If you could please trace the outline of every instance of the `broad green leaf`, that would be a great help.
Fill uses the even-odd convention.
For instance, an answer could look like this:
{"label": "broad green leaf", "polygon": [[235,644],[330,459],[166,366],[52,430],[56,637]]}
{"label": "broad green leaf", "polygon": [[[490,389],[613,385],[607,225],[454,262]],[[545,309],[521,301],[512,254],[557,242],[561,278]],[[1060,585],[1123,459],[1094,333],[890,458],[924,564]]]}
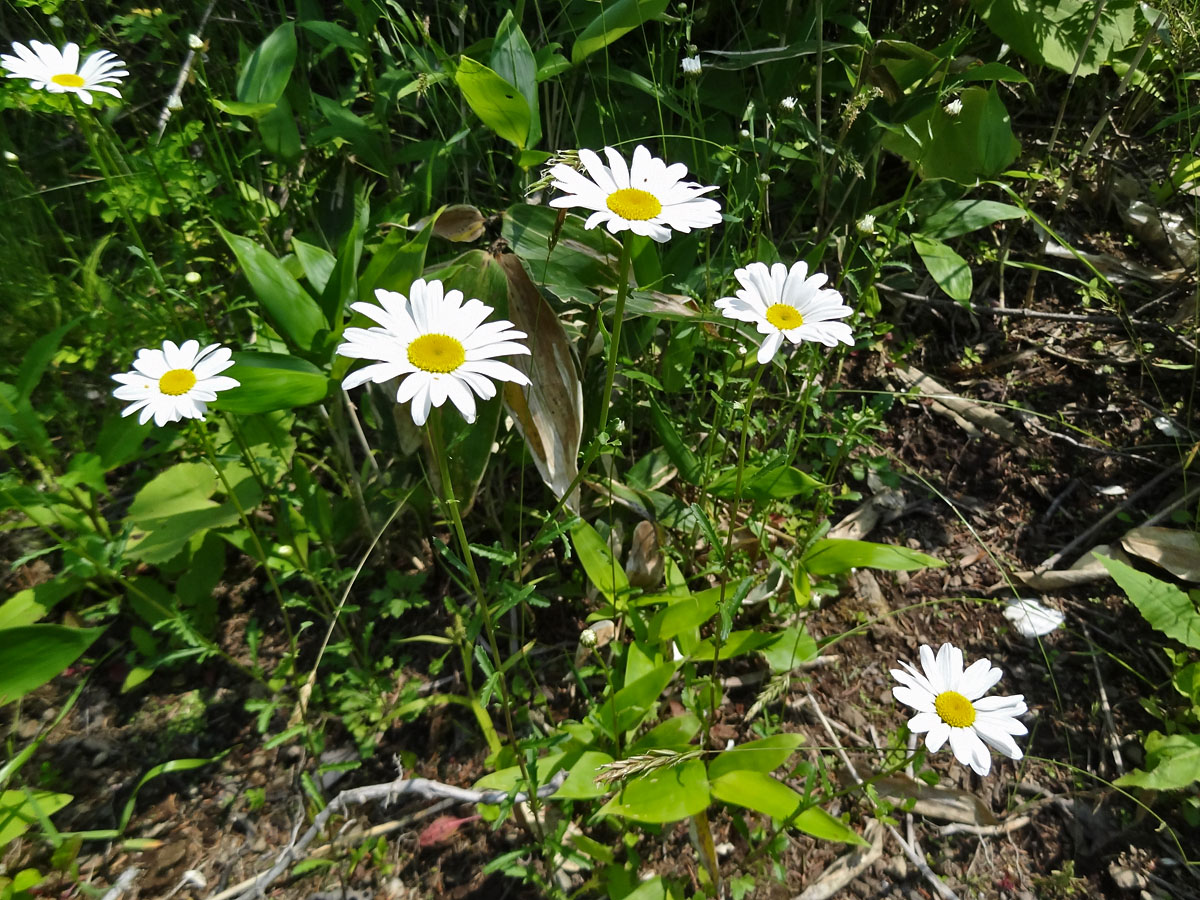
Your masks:
{"label": "broad green leaf", "polygon": [[676,669],[674,661],[661,664],[647,674],[624,687],[599,707],[594,708],[589,718],[614,737],[636,728],[654,708],[663,691],[669,683]]}
{"label": "broad green leaf", "polygon": [[1147,737],[1145,743],[1146,756],[1144,769],[1132,771],[1115,780],[1115,784],[1155,790],[1172,790],[1188,788],[1200,779],[1200,733],[1183,733],[1167,736],[1153,730]]}
{"label": "broad green leaf", "polygon": [[350,227],[340,245],[336,263],[328,281],[322,290],[320,304],[330,328],[336,332],[341,328],[347,307],[358,299],[358,270],[361,259],[364,242],[370,219],[370,207],[367,190],[363,189],[354,193],[355,214]]}
{"label": "broad green leaf", "polygon": [[236,92],[238,100],[244,103],[275,103],[281,98],[289,82],[296,59],[297,47],[294,24],[289,22],[280,26],[267,37],[259,47],[254,50],[239,75]]}
{"label": "broad green leaf", "polygon": [[541,138],[540,109],[537,88],[538,65],[528,41],[511,11],[507,11],[499,26],[489,60],[490,67],[505,81],[516,87],[526,102],[530,115],[528,134],[525,146],[535,147]]}
{"label": "broad green leaf", "polygon": [[674,638],[682,632],[698,628],[710,619],[716,612],[721,591],[719,587],[704,590],[673,601],[670,605],[659,611],[650,622],[648,632],[652,641],[666,641]]}
{"label": "broad green leaf", "polygon": [[322,20],[308,20],[295,23],[300,27],[345,50],[349,53],[364,56],[368,55],[368,47],[366,41],[344,27],[333,22]]}
{"label": "broad green leaf", "polygon": [[780,631],[774,638],[761,652],[774,673],[785,673],[794,669],[800,664],[816,657],[818,650],[815,640],[801,623]]}
{"label": "broad green leaf", "polygon": [[[614,760],[609,754],[592,750],[577,749],[562,753],[551,753],[537,760],[538,781],[545,782],[561,769],[566,768],[570,774],[553,797],[560,800],[593,799],[601,797],[608,793],[608,789],[596,783],[595,778],[600,766],[610,763]],[[522,784],[522,774],[519,766],[512,766],[485,775],[472,786],[477,790],[497,790],[510,791]]]}
{"label": "broad green leaf", "polygon": [[867,842],[849,827],[819,807],[812,807],[795,814],[803,799],[799,793],[762,772],[742,770],[735,770],[722,775],[711,782],[712,795],[715,799],[754,810],[788,822],[790,826],[823,840],[866,846]]}
{"label": "broad green leaf", "polygon": [[304,242],[297,238],[292,237],[292,248],[310,285],[318,292],[323,292],[337,261],[333,254],[321,247]]}
{"label": "broad green leaf", "polygon": [[217,489],[217,476],[209,465],[203,462],[185,462],[176,464],[161,472],[140,489],[127,510],[127,520],[138,522],[153,518],[159,518],[206,508],[214,505],[209,499]]}
{"label": "broad green leaf", "polygon": [[502,138],[515,145],[519,149],[526,149],[531,126],[531,113],[529,105],[518,89],[490,68],[468,57],[462,56],[454,78],[468,104],[485,125]]}
{"label": "broad green leaf", "polygon": [[942,207],[923,221],[920,231],[928,238],[944,240],[980,229],[1002,220],[1025,218],[1025,212],[1019,207],[1002,202],[979,199],[953,201]]}
{"label": "broad green leaf", "polygon": [[1194,649],[1200,649],[1200,615],[1192,598],[1178,588],[1153,576],[1139,571],[1126,564],[1099,554],[1094,554],[1095,558],[1101,562],[1150,625],[1166,635]]}
{"label": "broad green leaf", "polygon": [[678,434],[671,419],[662,408],[652,394],[650,398],[651,423],[669,457],[678,469],[681,476],[688,484],[697,484],[700,478],[701,465],[699,460]]}
{"label": "broad green leaf", "polygon": [[644,23],[662,14],[668,5],[668,0],[618,0],[614,3],[602,0],[600,12],[579,34],[572,49],[571,62],[576,65],[591,54],[605,47]]}
{"label": "broad green leaf", "polygon": [[357,297],[369,302],[376,302],[375,290],[397,291],[407,295],[412,284],[423,272],[428,245],[441,212],[440,208],[411,239],[406,239],[404,230],[396,229],[389,233],[382,244],[374,253],[358,282]]}
{"label": "broad green leaf", "polygon": [[58,350],[62,340],[84,317],[78,316],[54,330],[38,338],[23,349],[21,363],[13,383],[19,397],[28,400],[41,379],[44,372]]}
{"label": "broad green leaf", "polygon": [[1100,17],[1096,19],[1097,0],[972,0],[972,5],[991,30],[1017,52],[1032,61],[1069,73],[1075,70],[1078,61],[1078,76],[1093,75],[1131,42],[1134,34],[1136,3],[1132,0],[1108,0]]}
{"label": "broad green leaf", "polygon": [[16,386],[6,383],[0,383],[0,450],[16,444],[26,451],[31,451],[44,461],[51,458],[56,454],[44,425],[32,406],[29,398],[20,395]]}
{"label": "broad green leaf", "polygon": [[796,733],[782,733],[776,735],[738,745],[717,755],[708,765],[708,773],[711,782],[730,772],[743,770],[768,773],[782,766],[805,741],[804,735]]}
{"label": "broad green leaf", "polygon": [[[720,648],[720,659],[725,660],[756,651],[776,641],[777,635],[753,630],[738,630],[730,633]],[[694,661],[710,661],[714,658],[716,650],[714,639],[710,637],[702,641],[689,652],[688,657]]]}
{"label": "broad green leaf", "polygon": [[[615,291],[617,283],[616,263],[620,256],[621,244],[604,228],[584,229],[585,218],[569,213],[563,221],[561,229],[556,231],[558,209],[519,202],[505,210],[502,225],[502,234],[521,258],[528,262],[534,282],[544,286],[562,300],[574,300],[589,306],[599,304],[601,296],[607,296]],[[557,234],[557,243],[552,251],[551,238]]]}
{"label": "broad green leaf", "polygon": [[78,659],[83,653],[103,632],[103,628],[81,629],[49,624],[35,624],[16,627],[0,629],[0,657],[3,661],[0,671],[0,706],[16,700],[55,677]]}
{"label": "broad green leaf", "polygon": [[619,816],[646,823],[665,823],[677,821],[694,815],[706,809],[711,801],[708,782],[703,761],[691,759],[673,766],[664,766],[627,780],[620,792],[599,810],[599,814]]}
{"label": "broad green leaf", "polygon": [[311,95],[328,124],[311,134],[311,141],[316,144],[322,144],[334,137],[346,142],[359,160],[380,174],[385,174],[390,167],[382,136],[365,120],[356,115],[336,101],[316,93]]}
{"label": "broad green leaf", "polygon": [[59,577],[33,587],[25,589],[14,594],[0,606],[0,629],[33,624],[43,617],[60,602],[83,588],[85,583],[79,579],[68,577]]}
{"label": "broad green leaf", "polygon": [[304,289],[277,259],[250,239],[228,232],[218,225],[217,229],[236,256],[238,262],[260,304],[286,339],[305,350],[312,350],[318,334],[326,325],[320,306]]}
{"label": "broad green leaf", "polygon": [[699,720],[693,713],[684,713],[660,723],[627,747],[627,756],[635,756],[657,749],[669,749],[679,751],[685,751],[702,726]]}
{"label": "broad green leaf", "polygon": [[1012,133],[1009,115],[994,86],[990,89],[971,85],[958,94],[963,108],[957,116],[950,116],[941,105],[931,100],[929,106],[908,120],[890,126],[883,139],[884,146],[909,160],[925,179],[943,178],[970,185],[999,173],[1015,159],[1020,151],[1020,145]]}
{"label": "broad green leaf", "polygon": [[276,102],[253,103],[249,102],[227,101],[214,98],[209,102],[222,111],[234,116],[245,116],[258,119],[273,111],[276,107]]}
{"label": "broad green leaf", "polygon": [[591,525],[581,520],[570,531],[572,543],[590,581],[611,604],[618,596],[629,592],[630,586],[622,566],[617,563],[609,547]]}
{"label": "broad green leaf", "polygon": [[[750,465],[745,467],[743,472],[742,497],[759,502],[774,500],[790,500],[811,495],[814,491],[825,486],[811,476],[795,467],[777,463],[762,468]],[[736,492],[737,480],[736,468],[728,468],[718,475],[709,486],[708,490],[715,496],[722,498],[732,498]]]}
{"label": "broad green leaf", "polygon": [[35,824],[39,823],[42,816],[50,816],[65,807],[74,799],[72,795],[47,791],[26,789],[4,791],[0,796],[0,849],[6,848]]}
{"label": "broad green leaf", "polygon": [[905,547],[855,540],[824,538],[814,543],[804,555],[802,563],[806,571],[815,575],[839,574],[861,567],[895,571],[910,571],[930,567],[943,567],[946,563],[933,557]]}
{"label": "broad green leaf", "polygon": [[945,243],[921,234],[912,234],[913,245],[931,275],[942,290],[954,300],[965,303],[970,300],[973,290],[973,277],[970,267],[960,255]]}
{"label": "broad green leaf", "polygon": [[291,164],[299,159],[302,149],[298,127],[287,97],[283,96],[276,103],[274,108],[257,119],[257,127],[264,146],[269,153]]}

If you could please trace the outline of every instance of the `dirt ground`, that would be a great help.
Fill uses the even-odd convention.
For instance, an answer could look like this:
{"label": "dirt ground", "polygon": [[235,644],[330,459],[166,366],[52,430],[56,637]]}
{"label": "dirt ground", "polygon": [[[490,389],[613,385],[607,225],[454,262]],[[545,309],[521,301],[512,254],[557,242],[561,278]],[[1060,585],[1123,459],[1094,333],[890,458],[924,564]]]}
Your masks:
{"label": "dirt ground", "polygon": [[[1018,590],[1066,613],[1066,626],[1039,640],[1023,639],[1002,615],[1012,573],[1035,568],[1067,547],[1061,567],[1168,507],[1184,486],[1178,444],[1154,424],[1177,399],[1194,409],[1194,370],[1162,368],[1154,362],[1195,363],[1194,350],[1149,325],[1132,330],[1107,320],[1110,311],[1053,292],[1065,282],[1043,277],[1026,312],[1053,316],[971,314],[949,302],[921,302],[937,288],[918,279],[884,296],[897,341],[912,341],[902,367],[889,355],[899,343],[856,352],[842,373],[848,388],[904,390],[900,369],[913,366],[964,399],[1022,406],[1027,416],[999,409],[1011,428],[1004,436],[916,394],[895,399],[875,453],[887,457],[901,481],[890,514],[868,537],[916,548],[949,564],[909,575],[859,574],[806,618],[818,641],[858,629],[822,652],[825,662],[805,671],[766,713],[819,748],[838,740],[859,773],[874,772],[887,738],[907,717],[890,696],[895,660],[915,661],[919,644],[953,640],[972,659],[986,655],[1005,670],[1002,693],[1023,693],[1030,708],[1024,761],[996,760],[990,777],[978,778],[944,751],[927,761],[945,789],[970,821],[894,808],[896,828],[927,866],[961,898],[1200,897],[1200,872],[1182,861],[1200,858],[1200,841],[1171,798],[1136,797],[1108,785],[1140,762],[1140,735],[1161,724],[1143,706],[1148,695],[1171,700],[1162,646],[1109,580],[1056,591]],[[231,898],[235,885],[265,870],[316,810],[301,781],[317,767],[295,744],[266,749],[235,678],[220,667],[157,676],[147,690],[121,696],[122,668],[114,664],[91,675],[77,706],[35,760],[40,783],[77,797],[54,821],[61,831],[111,828],[142,774],[163,760],[226,754],[211,765],[158,778],[141,789],[127,836],[157,843],[140,852],[97,841],[86,842],[78,859],[79,879],[101,888],[136,867],[124,897]],[[512,821],[494,831],[468,806],[422,802],[356,808],[312,845],[329,844],[341,829],[358,834],[313,858],[324,861],[299,879],[279,879],[269,893],[290,898],[475,898],[542,896],[501,874],[482,875],[483,865],[521,846],[522,832]],[[375,760],[321,786],[323,793],[393,779],[396,756],[415,762],[414,774],[465,787],[482,775],[485,750],[458,709],[440,709],[383,733]],[[723,810],[713,811],[713,827],[725,877],[754,876],[753,898],[792,898],[816,883],[845,850],[788,831],[775,875]],[[936,897],[930,878],[885,835],[877,859],[835,897]],[[1123,284],[1124,304],[1146,323],[1171,323],[1194,303],[1195,285],[1172,278]],[[697,880],[697,857],[683,824],[641,838],[642,872]],[[744,741],[758,689],[747,669],[727,690],[719,736]],[[19,741],[50,720],[83,673],[79,670],[36,693],[23,707]],[[569,655],[585,612],[539,611],[539,642]],[[10,870],[50,863],[45,847],[17,841],[3,860]],[[873,814],[861,791],[852,791],[832,807],[862,830]],[[38,888],[42,896],[74,894],[72,873],[66,871]],[[1005,285],[1006,306],[1017,309],[1029,286],[1026,275]],[[1084,249],[1123,256],[1130,250],[1100,233]],[[239,646],[246,611],[228,617],[225,639],[231,649]],[[578,715],[565,691],[548,696],[550,715]],[[604,824],[584,828],[602,844],[615,847],[618,835]],[[326,747],[346,749],[346,734],[328,723]],[[1072,550],[1070,544],[1118,507],[1119,512]],[[365,828],[374,828],[370,852],[355,854]],[[1134,261],[1158,272],[1165,264],[1145,256]],[[1138,492],[1161,474],[1154,491]]]}

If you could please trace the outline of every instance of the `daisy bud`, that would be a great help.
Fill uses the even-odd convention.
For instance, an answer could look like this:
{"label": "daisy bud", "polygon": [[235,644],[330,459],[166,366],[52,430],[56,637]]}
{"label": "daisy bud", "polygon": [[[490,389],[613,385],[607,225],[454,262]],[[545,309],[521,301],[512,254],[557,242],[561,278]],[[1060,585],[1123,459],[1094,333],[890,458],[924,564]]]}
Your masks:
{"label": "daisy bud", "polygon": [[758,177],[759,184],[767,185],[771,183],[771,178],[769,174],[765,173],[761,173]]}
{"label": "daisy bud", "polygon": [[944,112],[951,117],[958,117],[962,111],[963,107],[961,99],[956,98],[945,105]]}
{"label": "daisy bud", "polygon": [[195,285],[200,283],[202,279],[200,273],[193,271],[188,271],[184,276],[184,282],[190,285]]}
{"label": "daisy bud", "polygon": [[16,164],[19,160],[19,156],[13,152],[7,150],[3,152],[3,158],[7,163]]}
{"label": "daisy bud", "polygon": [[859,233],[864,236],[870,235],[874,233],[876,221],[876,217],[872,214],[867,213],[856,224],[856,228]]}
{"label": "daisy bud", "polygon": [[204,49],[204,42],[200,36],[196,34],[189,34],[187,41],[188,48],[194,51],[198,51]]}
{"label": "daisy bud", "polygon": [[785,111],[791,112],[796,108],[798,101],[796,97],[792,96],[787,96],[780,101],[780,107]]}
{"label": "daisy bud", "polygon": [[598,642],[598,637],[595,631],[590,628],[585,628],[580,634],[579,641],[580,645],[586,648],[592,648],[596,646]]}
{"label": "daisy bud", "polygon": [[60,29],[63,27],[64,23],[62,19],[56,15],[51,15],[48,20],[48,24],[53,28]]}
{"label": "daisy bud", "polygon": [[690,77],[694,78],[700,76],[702,69],[701,60],[697,57],[684,57],[681,61],[681,65],[683,73],[686,77]]}
{"label": "daisy bud", "polygon": [[748,139],[750,137],[750,133],[748,129],[743,128],[739,132],[740,137],[744,139]]}

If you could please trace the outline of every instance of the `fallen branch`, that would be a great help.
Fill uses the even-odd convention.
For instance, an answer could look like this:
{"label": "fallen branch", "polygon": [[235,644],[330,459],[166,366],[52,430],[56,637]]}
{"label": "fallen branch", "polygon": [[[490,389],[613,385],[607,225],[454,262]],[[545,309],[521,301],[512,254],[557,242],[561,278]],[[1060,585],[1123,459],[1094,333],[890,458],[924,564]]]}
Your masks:
{"label": "fallen branch", "polygon": [[[211,896],[208,900],[229,900],[235,896],[240,900],[262,897],[267,887],[280,877],[303,853],[305,849],[324,829],[330,818],[351,806],[377,801],[388,803],[399,798],[412,795],[427,798],[439,798],[461,803],[501,804],[511,797],[507,791],[499,790],[480,791],[462,788],[422,778],[405,779],[398,778],[392,782],[365,786],[342,791],[316,816],[308,830],[281,852],[271,869],[216,895]],[[538,797],[550,797],[561,787],[568,774],[567,770],[561,770],[537,790]],[[511,798],[514,804],[526,802],[529,798],[528,792],[520,792]]]}
{"label": "fallen branch", "polygon": [[[186,83],[198,51],[190,48],[181,67],[176,83],[160,114],[157,129],[158,138],[161,140],[168,122],[174,110],[180,106],[182,90]],[[216,0],[211,0],[202,16],[194,34],[198,39],[201,34],[210,15],[216,4]]]}

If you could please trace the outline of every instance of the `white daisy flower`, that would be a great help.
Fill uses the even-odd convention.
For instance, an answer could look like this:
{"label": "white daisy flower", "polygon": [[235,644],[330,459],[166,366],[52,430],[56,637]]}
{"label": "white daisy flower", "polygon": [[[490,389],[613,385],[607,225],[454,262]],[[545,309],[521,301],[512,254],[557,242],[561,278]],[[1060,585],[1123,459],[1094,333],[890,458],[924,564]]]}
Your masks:
{"label": "white daisy flower", "polygon": [[956,98],[948,102],[944,107],[944,112],[952,118],[957,117],[961,114],[963,107],[962,99]]}
{"label": "white daisy flower", "polygon": [[477,299],[466,300],[460,290],[445,291],[440,280],[415,280],[407,297],[394,291],[376,290],[375,295],[381,306],[365,302],[356,302],[350,307],[380,324],[369,328],[347,328],[344,334],[345,342],[337,347],[336,353],[347,357],[380,360],[346,376],[342,387],[348,389],[370,381],[381,384],[399,376],[406,376],[397,389],[397,403],[412,402],[412,416],[417,427],[426,423],[431,407],[440,407],[449,397],[469,424],[476,419],[476,405],[472,391],[486,401],[498,393],[492,379],[526,385],[532,383],[521,371],[493,357],[515,354],[530,354],[530,349],[517,341],[527,336],[507,320],[484,321],[494,310]]}
{"label": "white daisy flower", "polygon": [[946,642],[935,655],[930,645],[922,645],[919,649],[923,674],[906,662],[900,661],[903,670],[893,669],[890,674],[902,685],[892,689],[895,699],[919,711],[908,723],[909,730],[916,734],[927,733],[926,744],[930,752],[936,752],[948,741],[957,760],[983,777],[990,771],[991,759],[985,743],[1011,759],[1021,759],[1022,753],[1012,736],[1027,734],[1027,727],[1015,718],[1028,711],[1022,695],[983,697],[1002,677],[1002,669],[992,666],[988,658],[978,660],[964,671],[962,651]]}
{"label": "white daisy flower", "polygon": [[160,349],[142,349],[135,360],[133,371],[111,376],[122,385],[112,392],[116,398],[133,402],[121,412],[126,417],[141,409],[139,420],[143,425],[152,418],[157,426],[187,418],[203,420],[207,403],[216,400],[218,392],[240,386],[240,381],[219,374],[233,365],[230,350],[216,343],[201,349],[197,340],[189,340],[179,346],[167,339]]}
{"label": "white daisy flower", "polygon": [[560,163],[551,169],[554,187],[569,194],[551,200],[549,206],[559,208],[583,207],[594,211],[584,225],[588,230],[602,223],[614,234],[626,230],[664,242],[670,239],[672,230],[687,233],[694,229],[711,227],[721,220],[720,204],[715,200],[701,196],[717,188],[681,180],[687,175],[687,167],[681,163],[668,165],[640,145],[634,150],[631,168],[618,152],[611,148],[604,149],[610,165],[604,165],[596,153],[585,149],[579,150],[579,159],[590,178],[568,165]]}
{"label": "white daisy flower", "polygon": [[681,61],[681,65],[682,71],[685,77],[697,77],[701,75],[702,71],[702,63],[697,55],[692,57],[684,57]]}
{"label": "white daisy flower", "polygon": [[1038,600],[1031,598],[1015,598],[1007,601],[1008,605],[1004,612],[1005,617],[1011,621],[1022,636],[1030,639],[1047,635],[1061,626],[1065,620],[1064,613],[1041,604]]}
{"label": "white daisy flower", "polygon": [[716,306],[726,317],[755,324],[759,333],[766,336],[759,348],[757,357],[760,364],[767,364],[778,351],[785,337],[795,345],[807,340],[833,347],[839,342],[853,344],[852,331],[846,323],[835,321],[852,313],[851,308],[843,304],[841,295],[836,290],[821,287],[828,277],[820,273],[809,276],[806,263],[800,260],[789,269],[779,262],[769,268],[764,263],[756,262],[735,271],[735,276],[744,288],[734,297],[725,297],[716,301]]}
{"label": "white daisy flower", "polygon": [[27,78],[35,89],[43,89],[53,93],[75,93],[86,104],[91,105],[93,91],[105,92],[119,98],[121,94],[108,84],[121,82],[121,78],[130,74],[123,68],[124,64],[113,52],[105,50],[94,51],[80,66],[80,47],[74,43],[68,43],[61,51],[52,45],[32,40],[29,47],[15,41],[11,47],[16,55],[0,55],[0,64],[8,73],[8,78]]}

